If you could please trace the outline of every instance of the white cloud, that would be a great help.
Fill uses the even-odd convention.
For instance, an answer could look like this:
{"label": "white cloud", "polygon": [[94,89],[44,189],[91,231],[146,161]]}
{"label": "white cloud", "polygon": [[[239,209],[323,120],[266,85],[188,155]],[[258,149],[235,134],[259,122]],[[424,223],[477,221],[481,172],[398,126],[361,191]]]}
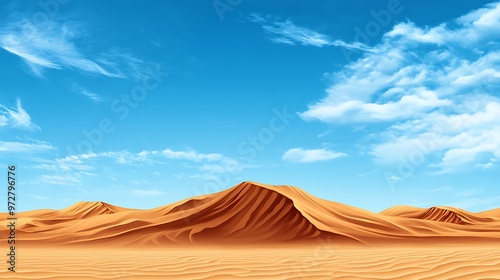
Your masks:
{"label": "white cloud", "polygon": [[40,169],[51,171],[59,171],[63,172],[70,171],[87,171],[95,169],[90,165],[84,163],[84,160],[92,158],[90,155],[97,155],[95,154],[84,154],[82,155],[73,155],[62,158],[57,158],[53,160],[47,161],[47,163],[42,163],[34,166],[35,168]]}
{"label": "white cloud", "polygon": [[198,174],[191,175],[190,178],[200,178],[204,180],[217,180],[220,178],[215,175],[210,173],[196,173]]}
{"label": "white cloud", "polygon": [[434,192],[450,192],[454,190],[455,190],[455,188],[450,186],[446,186],[442,187],[436,188],[430,191]]}
{"label": "white cloud", "polygon": [[496,165],[497,159],[495,158],[490,158],[488,162],[484,163],[480,163],[476,164],[476,168],[477,167],[484,169],[489,169]]}
{"label": "white cloud", "polygon": [[42,175],[40,178],[42,182],[53,185],[71,185],[78,184],[80,183],[80,179],[76,176],[73,174],[65,174],[63,175]]}
{"label": "white cloud", "polygon": [[105,99],[101,96],[82,87],[76,84],[74,84],[72,90],[77,93],[86,97],[95,103],[100,103],[105,101]]}
{"label": "white cloud", "polygon": [[200,168],[200,170],[209,172],[214,173],[231,173],[238,172],[245,169],[254,167],[256,166],[252,165],[244,164],[234,159],[225,159],[215,164],[203,164]]}
{"label": "white cloud", "polygon": [[42,69],[72,69],[93,75],[100,75],[117,78],[140,78],[144,76],[144,69],[147,64],[127,53],[121,52],[114,50],[108,53],[94,54],[86,54],[77,46],[83,36],[81,27],[68,22],[64,23],[49,21],[36,25],[26,20],[20,20],[6,24],[0,31],[0,47],[11,53],[20,57],[29,67],[32,73],[38,76],[42,76]]}
{"label": "white cloud", "polygon": [[193,150],[181,151],[175,151],[170,149],[166,149],[161,151],[144,151],[137,153],[133,153],[126,150],[110,152],[91,153],[72,155],[62,158],[58,158],[48,162],[35,166],[36,168],[48,170],[93,170],[92,166],[85,163],[100,160],[111,159],[120,164],[143,164],[162,163],[162,160],[168,159],[175,160],[181,160],[191,162],[199,162],[204,164],[208,162],[216,162],[219,164],[226,164],[229,166],[240,166],[239,162],[235,159],[226,157],[221,154],[211,153],[209,154],[199,153]]}
{"label": "white cloud", "polygon": [[54,147],[47,143],[43,142],[23,143],[19,142],[8,142],[0,141],[0,153],[21,153],[36,152],[40,152],[52,150],[54,149]]}
{"label": "white cloud", "polygon": [[405,161],[412,161],[411,158],[417,161],[438,156],[439,160],[430,166],[437,168],[442,173],[448,173],[465,170],[472,168],[486,158],[487,162],[484,167],[489,167],[495,163],[490,159],[500,157],[500,144],[497,140],[500,135],[500,103],[490,102],[479,107],[483,109],[473,113],[452,114],[448,115],[436,112],[414,120],[409,120],[402,124],[391,126],[387,132],[382,135],[384,142],[373,146],[371,153],[379,162],[392,164]]}
{"label": "white cloud", "polygon": [[390,181],[398,182],[402,180],[400,177],[392,175],[393,176],[390,176],[386,179],[392,180]]}
{"label": "white cloud", "polygon": [[284,160],[296,163],[307,163],[321,161],[326,161],[341,157],[346,156],[346,154],[338,152],[328,150],[324,149],[310,149],[310,150],[299,148],[293,148],[285,152],[282,158]]}
{"label": "white cloud", "polygon": [[26,196],[32,198],[36,199],[43,200],[49,199],[45,196],[42,196],[38,195],[29,194]]}
{"label": "white cloud", "polygon": [[218,161],[224,159],[223,155],[215,153],[208,154],[198,153],[195,151],[189,150],[191,151],[175,151],[168,149],[166,149],[162,151],[161,150],[161,154],[170,159],[178,159],[182,160],[199,161],[205,160],[212,161]]}
{"label": "white cloud", "polygon": [[152,163],[151,159],[140,153],[135,154],[125,150],[123,151],[111,152],[91,153],[71,155],[61,158],[57,158],[34,166],[35,168],[44,170],[65,172],[72,171],[89,171],[95,169],[92,165],[95,161],[109,159],[113,160],[117,163],[124,164],[131,164]]}
{"label": "white cloud", "polygon": [[32,122],[30,116],[22,107],[20,99],[17,99],[16,103],[16,107],[9,108],[5,106],[0,104],[0,127],[7,127],[23,129],[34,130],[40,130],[40,128]]}
{"label": "white cloud", "polygon": [[251,14],[249,21],[260,24],[265,31],[269,33],[272,37],[270,38],[273,42],[294,45],[300,44],[301,45],[307,45],[319,47],[328,46],[334,46],[366,51],[373,51],[370,47],[358,42],[352,43],[347,43],[341,40],[333,40],[328,36],[307,28],[302,27],[295,25],[291,20],[281,20],[278,18],[271,16],[264,16],[257,14]]}
{"label": "white cloud", "polygon": [[133,189],[135,190],[131,190],[131,194],[134,196],[148,197],[152,197],[165,195],[165,192],[158,190],[151,190]]}
{"label": "white cloud", "polygon": [[317,120],[328,123],[383,123],[387,128],[384,132],[368,135],[372,145],[370,153],[379,163],[392,164],[425,161],[427,166],[435,169],[438,173],[463,171],[473,168],[491,168],[500,156],[500,145],[497,140],[500,136],[500,100],[498,93],[500,77],[500,1],[463,16],[451,22],[431,27],[420,27],[411,22],[400,23],[384,35],[381,42],[373,47],[371,52],[366,52],[357,60],[347,64],[339,71],[330,75],[331,84],[326,91],[326,97],[310,105],[300,116],[305,120]]}
{"label": "white cloud", "polygon": [[[161,150],[144,151],[137,153],[133,153],[126,150],[121,151],[93,153],[71,155],[66,157],[49,160],[33,166],[34,168],[54,172],[54,174],[48,174],[41,177],[42,182],[50,180],[55,184],[72,183],[80,182],[84,176],[96,175],[96,168],[93,166],[98,166],[104,162],[109,166],[109,161],[119,164],[124,164],[134,166],[138,166],[156,164],[167,164],[169,160],[182,161],[185,163],[183,167],[194,168],[204,172],[204,179],[209,178],[208,174],[213,174],[229,172],[237,172],[253,166],[243,164],[236,159],[227,157],[221,154],[213,153],[200,153],[193,150],[177,151],[169,149]],[[78,181],[65,181],[65,178],[74,178]],[[143,183],[138,181],[136,183]]]}
{"label": "white cloud", "polygon": [[341,118],[345,121],[356,122],[371,122],[404,119],[418,115],[422,115],[431,110],[438,107],[452,104],[447,100],[440,100],[434,92],[423,89],[415,89],[416,94],[410,95],[402,96],[400,100],[387,102],[382,104],[372,103],[365,103],[359,100],[351,100],[335,105],[332,104],[311,106],[307,112],[301,114],[301,117],[306,120],[318,119],[322,121],[329,122],[334,121]]}
{"label": "white cloud", "polygon": [[449,24],[441,24],[435,27],[429,28],[423,28],[417,27],[413,22],[401,23],[395,26],[392,31],[387,33],[386,36],[394,38],[399,37],[403,40],[421,43],[426,43],[442,45],[453,44],[457,44],[468,46],[476,46],[480,43],[485,42],[489,43],[491,39],[497,39],[500,34],[500,21],[498,20],[500,16],[500,3],[496,2],[490,4],[483,8],[471,12],[455,20],[454,23],[458,27],[453,27]]}

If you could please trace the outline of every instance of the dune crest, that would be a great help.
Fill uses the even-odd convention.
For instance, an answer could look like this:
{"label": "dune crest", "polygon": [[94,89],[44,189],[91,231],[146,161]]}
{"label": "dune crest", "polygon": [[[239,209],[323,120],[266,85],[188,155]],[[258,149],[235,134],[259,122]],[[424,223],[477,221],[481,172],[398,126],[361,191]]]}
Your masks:
{"label": "dune crest", "polygon": [[71,215],[82,218],[86,218],[99,215],[116,213],[125,210],[126,208],[119,207],[117,206],[100,201],[95,202],[80,202],[72,205],[60,211],[61,213]]}

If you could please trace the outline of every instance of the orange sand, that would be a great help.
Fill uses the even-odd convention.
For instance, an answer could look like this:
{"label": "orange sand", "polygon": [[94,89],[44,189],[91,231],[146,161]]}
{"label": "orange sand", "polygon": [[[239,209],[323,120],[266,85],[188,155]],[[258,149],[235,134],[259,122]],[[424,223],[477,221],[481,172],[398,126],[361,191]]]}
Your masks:
{"label": "orange sand", "polygon": [[76,280],[109,279],[119,280],[180,279],[194,280],[199,279],[229,280],[238,279],[254,279],[258,280],[281,279],[394,279],[422,280],[433,279],[439,280],[448,279],[466,280],[489,279],[500,279],[500,247],[447,247],[425,248],[410,247],[402,248],[374,248],[340,249],[319,244],[308,248],[298,247],[294,248],[242,249],[172,248],[135,250],[98,248],[73,250],[67,249],[46,249],[24,248],[19,253],[18,273],[14,274],[0,269],[0,279],[41,279]]}

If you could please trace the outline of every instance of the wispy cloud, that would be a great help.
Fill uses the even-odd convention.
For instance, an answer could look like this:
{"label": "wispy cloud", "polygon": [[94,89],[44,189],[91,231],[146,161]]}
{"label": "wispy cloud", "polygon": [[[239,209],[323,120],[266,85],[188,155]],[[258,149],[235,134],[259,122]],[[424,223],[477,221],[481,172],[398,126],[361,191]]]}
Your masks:
{"label": "wispy cloud", "polygon": [[27,194],[26,196],[32,198],[40,200],[44,200],[49,199],[45,196],[43,196],[31,194]]}
{"label": "wispy cloud", "polygon": [[151,190],[135,189],[130,191],[133,196],[148,197],[153,197],[158,196],[165,195],[165,192],[158,190],[155,189]]}
{"label": "wispy cloud", "polygon": [[95,103],[100,103],[105,101],[105,99],[99,95],[86,89],[82,87],[77,84],[75,84],[72,86],[72,90],[77,93],[86,97]]}
{"label": "wispy cloud", "polygon": [[35,25],[27,20],[18,20],[6,24],[0,31],[0,47],[22,59],[30,69],[31,73],[41,77],[43,69],[73,69],[87,74],[104,76],[118,78],[140,78],[144,76],[145,62],[127,53],[116,51],[94,54],[87,54],[78,46],[82,44],[82,28],[74,23],[67,22],[63,23],[52,21],[48,21]]}
{"label": "wispy cloud", "polygon": [[66,174],[62,175],[41,175],[40,180],[45,183],[55,185],[73,185],[78,184],[80,183],[80,179],[74,174]]}
{"label": "wispy cloud", "polygon": [[297,163],[307,163],[321,161],[327,161],[341,157],[347,156],[346,154],[325,149],[313,149],[293,148],[285,152],[282,158],[286,161]]}
{"label": "wispy cloud", "polygon": [[500,196],[495,196],[491,197],[482,198],[474,197],[467,197],[460,201],[458,201],[447,203],[447,205],[454,207],[465,209],[469,209],[475,207],[482,206],[483,208],[498,207],[498,202],[500,202]]}
{"label": "wispy cloud", "polygon": [[455,196],[460,197],[470,197],[475,195],[481,192],[479,189],[473,188],[467,188],[469,189],[462,190],[455,193]]}
{"label": "wispy cloud", "polygon": [[[380,43],[372,47],[373,52],[365,52],[361,58],[346,65],[341,70],[330,75],[331,84],[326,91],[327,97],[311,105],[299,115],[306,121],[317,120],[328,123],[353,123],[358,124],[383,123],[389,128],[380,134],[370,135],[370,139],[377,139],[377,143],[372,141],[370,154],[380,163],[397,164],[415,154],[430,160],[426,165],[441,173],[457,172],[473,168],[492,168],[500,156],[500,142],[496,141],[500,136],[500,102],[497,91],[500,81],[498,42],[500,38],[500,3],[496,2],[447,23],[440,24],[434,27],[420,27],[411,22],[399,23],[383,36]],[[324,42],[324,38],[320,36],[317,41]]]}
{"label": "wispy cloud", "polygon": [[48,160],[44,163],[38,164],[33,167],[39,169],[51,171],[63,172],[68,171],[88,171],[94,169],[92,165],[85,163],[85,160],[91,159],[98,156],[95,154],[84,154],[80,155],[73,155],[62,158],[57,158],[53,160]]}
{"label": "wispy cloud", "polygon": [[219,179],[216,175],[208,173],[197,173],[188,177],[193,178],[200,178],[206,180],[215,180]]}
{"label": "wispy cloud", "polygon": [[[201,153],[194,150],[183,150],[177,151],[170,149],[160,150],[142,151],[137,153],[133,153],[127,150],[95,153],[78,154],[46,161],[32,166],[36,169],[51,171],[54,174],[47,174],[40,179],[47,181],[53,178],[57,185],[63,182],[72,183],[77,183],[85,176],[96,175],[95,166],[106,160],[108,165],[110,160],[117,164],[124,164],[132,166],[137,166],[159,164],[166,164],[170,161],[178,161],[185,162],[187,167],[197,169],[205,174],[204,178],[208,178],[208,174],[214,174],[226,172],[237,172],[252,166],[241,163],[239,160],[215,153]],[[73,177],[78,181],[72,181],[68,179]]]}
{"label": "wispy cloud", "polygon": [[160,153],[167,158],[174,159],[188,160],[195,161],[207,160],[210,161],[219,161],[223,159],[225,157],[221,154],[213,153],[208,154],[200,153],[197,152],[192,150],[186,151],[174,151],[170,149],[166,149],[160,152]]}
{"label": "wispy cloud", "polygon": [[308,28],[297,26],[290,19],[282,20],[274,16],[267,15],[267,16],[256,14],[251,14],[248,20],[260,24],[265,31],[271,36],[270,38],[273,42],[294,45],[302,45],[320,47],[329,46],[333,46],[366,51],[373,51],[370,47],[358,42],[352,43],[348,43],[341,40],[333,40],[328,36]]}
{"label": "wispy cloud", "polygon": [[454,190],[455,190],[455,188],[450,186],[442,186],[444,187],[440,187],[430,190],[433,192],[450,192]]}
{"label": "wispy cloud", "polygon": [[17,99],[16,106],[10,108],[0,104],[0,127],[7,127],[23,129],[34,130],[40,130],[40,127],[33,123],[30,116],[22,107],[20,99]]}
{"label": "wispy cloud", "polygon": [[40,152],[47,151],[55,149],[53,146],[47,143],[43,142],[24,143],[20,142],[10,142],[0,141],[0,153],[21,153],[36,152]]}
{"label": "wispy cloud", "polygon": [[387,179],[393,182],[398,182],[402,180],[403,179],[397,176],[392,175],[392,176],[387,177]]}
{"label": "wispy cloud", "polygon": [[374,174],[380,171],[379,168],[376,168],[370,171],[358,174],[357,176],[361,177]]}

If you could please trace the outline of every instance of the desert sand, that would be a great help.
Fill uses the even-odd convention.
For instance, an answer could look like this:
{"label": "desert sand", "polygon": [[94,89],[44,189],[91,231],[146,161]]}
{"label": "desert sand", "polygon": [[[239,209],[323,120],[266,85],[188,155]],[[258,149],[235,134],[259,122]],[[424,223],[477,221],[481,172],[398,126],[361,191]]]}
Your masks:
{"label": "desert sand", "polygon": [[[315,197],[298,188],[289,186],[273,186],[252,182],[244,182],[234,187],[218,193],[191,198],[172,204],[148,210],[127,209],[102,202],[81,202],[61,210],[40,210],[18,213],[18,271],[14,276],[3,270],[0,279],[235,279],[244,278],[255,279],[500,279],[500,209],[476,213],[445,206],[425,209],[407,206],[398,206],[376,213]],[[7,231],[4,227],[0,231],[0,243],[6,244]],[[8,215],[3,212],[0,216],[4,222]]]}
{"label": "desert sand", "polygon": [[162,279],[228,279],[385,279],[463,279],[472,280],[500,278],[500,247],[452,247],[418,248],[414,246],[397,248],[360,248],[342,249],[324,244],[319,244],[309,247],[279,248],[248,248],[244,250],[227,248],[173,248],[134,250],[96,247],[73,250],[61,248],[47,250],[46,248],[21,248],[18,272],[14,274],[5,270],[0,270],[0,279],[51,279],[66,280],[113,279],[117,280]]}

